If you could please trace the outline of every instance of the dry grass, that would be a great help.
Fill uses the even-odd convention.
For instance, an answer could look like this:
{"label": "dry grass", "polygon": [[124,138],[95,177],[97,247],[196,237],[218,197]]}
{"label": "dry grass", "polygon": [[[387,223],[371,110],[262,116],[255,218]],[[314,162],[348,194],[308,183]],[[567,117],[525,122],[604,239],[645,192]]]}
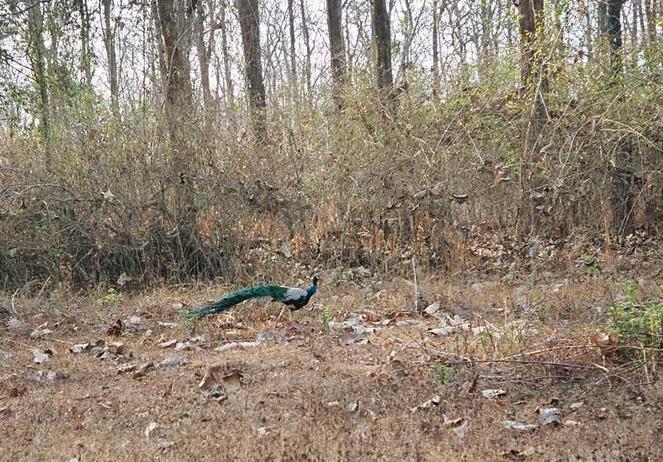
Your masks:
{"label": "dry grass", "polygon": [[[493,460],[506,457],[536,460],[659,460],[663,454],[660,423],[663,393],[655,362],[646,370],[604,361],[588,340],[588,328],[601,321],[594,307],[607,305],[623,286],[606,279],[578,279],[557,287],[561,279],[516,286],[502,283],[473,286],[457,281],[424,280],[425,295],[442,300],[446,310],[461,311],[476,325],[494,325],[501,335],[460,333],[439,338],[426,331],[440,322],[411,312],[411,286],[401,279],[388,282],[373,280],[324,288],[310,308],[294,314],[295,322],[275,325],[276,305],[248,304],[229,315],[204,320],[193,329],[180,323],[175,304],[184,299],[202,301],[223,288],[163,289],[117,300],[86,297],[62,296],[60,300],[14,300],[24,325],[16,329],[2,328],[0,348],[12,356],[0,362],[0,450],[3,460],[119,460],[193,460]],[[138,380],[129,374],[118,374],[115,362],[96,359],[91,353],[73,354],[66,350],[73,344],[95,340],[122,341],[132,353],[131,363],[159,362],[174,352],[159,346],[160,341],[200,335],[208,338],[193,349],[177,353],[187,359],[187,365],[154,369]],[[241,386],[221,402],[208,400],[197,385],[208,367],[219,364],[222,371],[241,370]],[[537,423],[536,409],[552,404],[562,409],[562,421],[575,420],[578,426],[541,427],[533,432],[519,433],[503,428],[504,419]],[[354,313],[379,330],[365,335],[369,343],[356,342],[347,333],[327,330],[322,314],[339,322]],[[117,318],[126,319],[133,314],[141,317],[140,330],[114,339],[105,336],[106,328]],[[274,332],[275,339],[250,348],[214,351],[220,342],[254,339],[259,332]],[[51,382],[30,380],[30,372],[41,369],[63,371],[68,377]],[[33,364],[31,348],[56,350],[52,359],[44,365]],[[660,298],[661,280],[643,280],[643,290]],[[483,398],[480,390],[500,387],[508,393],[495,401]],[[34,328],[45,323],[53,333],[41,339],[29,338]],[[443,385],[439,378],[440,363],[453,370],[453,378]],[[442,403],[429,409],[412,410],[437,394]],[[514,358],[532,363],[481,362],[481,360]],[[573,363],[584,367],[565,367],[542,363]],[[152,421],[158,425],[147,438],[145,430]],[[581,409],[571,410],[573,402],[583,402]],[[464,419],[459,423],[444,423],[447,419]],[[456,355],[474,359],[469,364]],[[158,324],[176,321],[175,327]]]}

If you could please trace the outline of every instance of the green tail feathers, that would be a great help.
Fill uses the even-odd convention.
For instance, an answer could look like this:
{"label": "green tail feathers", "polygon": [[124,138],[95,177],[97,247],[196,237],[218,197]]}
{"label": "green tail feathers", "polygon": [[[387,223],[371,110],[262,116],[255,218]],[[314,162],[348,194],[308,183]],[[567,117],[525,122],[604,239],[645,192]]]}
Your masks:
{"label": "green tail feathers", "polygon": [[226,295],[215,302],[208,303],[199,308],[187,311],[185,316],[194,319],[200,319],[206,316],[213,314],[221,313],[246,300],[254,298],[266,297],[270,297],[275,300],[282,300],[288,288],[282,286],[268,284],[270,285],[263,285],[247,288],[243,288]]}

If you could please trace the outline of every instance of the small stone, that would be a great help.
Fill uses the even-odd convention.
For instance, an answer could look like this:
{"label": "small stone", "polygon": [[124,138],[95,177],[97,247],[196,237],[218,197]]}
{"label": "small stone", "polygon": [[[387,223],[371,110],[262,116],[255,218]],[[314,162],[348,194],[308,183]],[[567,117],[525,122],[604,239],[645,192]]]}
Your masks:
{"label": "small stone", "polygon": [[580,409],[584,404],[583,402],[575,402],[570,405],[570,409],[575,411],[576,410]]}

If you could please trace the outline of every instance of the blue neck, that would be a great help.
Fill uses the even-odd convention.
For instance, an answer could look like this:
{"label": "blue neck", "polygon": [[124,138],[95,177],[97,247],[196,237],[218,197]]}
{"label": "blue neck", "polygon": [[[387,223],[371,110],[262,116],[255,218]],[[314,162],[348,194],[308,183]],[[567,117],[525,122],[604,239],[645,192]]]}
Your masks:
{"label": "blue neck", "polygon": [[315,294],[317,290],[317,282],[314,282],[307,290],[307,297],[309,298]]}

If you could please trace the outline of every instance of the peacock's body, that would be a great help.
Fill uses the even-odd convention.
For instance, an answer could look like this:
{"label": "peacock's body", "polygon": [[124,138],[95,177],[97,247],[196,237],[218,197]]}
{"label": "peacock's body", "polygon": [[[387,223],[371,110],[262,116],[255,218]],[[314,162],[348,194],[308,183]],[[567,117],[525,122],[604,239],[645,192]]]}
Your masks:
{"label": "peacock's body", "polygon": [[299,309],[306,305],[317,290],[317,285],[319,280],[318,276],[314,276],[312,285],[307,290],[303,289],[272,284],[262,285],[247,288],[243,288],[226,295],[215,302],[211,302],[204,305],[199,308],[189,311],[188,314],[191,318],[199,319],[209,315],[221,313],[246,300],[257,298],[269,297],[274,301],[281,302],[293,310]]}

